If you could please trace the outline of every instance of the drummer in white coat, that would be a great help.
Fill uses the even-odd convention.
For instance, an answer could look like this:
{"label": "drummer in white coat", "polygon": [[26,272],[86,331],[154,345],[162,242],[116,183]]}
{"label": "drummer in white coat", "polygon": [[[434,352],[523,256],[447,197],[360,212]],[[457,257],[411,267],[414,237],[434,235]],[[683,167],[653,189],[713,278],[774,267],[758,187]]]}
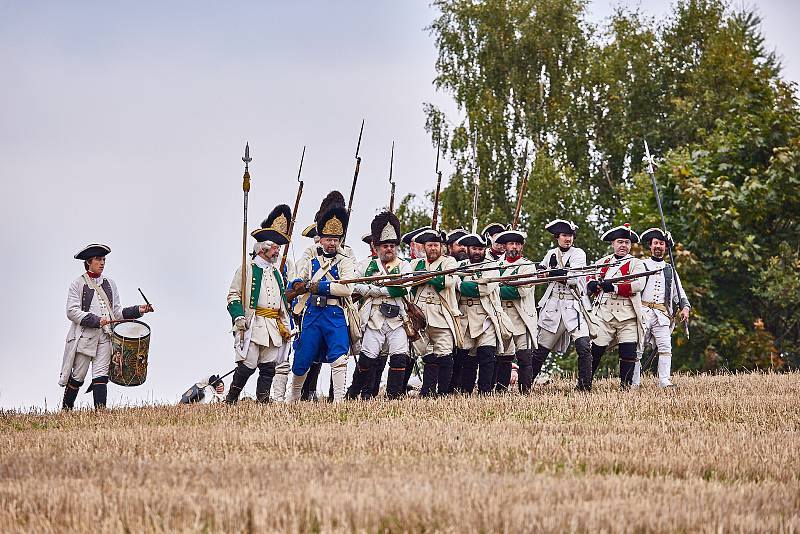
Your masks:
{"label": "drummer in white coat", "polygon": [[[527,393],[551,351],[563,354],[567,351],[570,341],[574,341],[578,359],[578,390],[585,390],[592,377],[592,358],[588,326],[583,312],[592,308],[585,294],[586,280],[584,276],[575,276],[567,279],[566,283],[558,282],[550,282],[538,304],[540,309],[538,324],[538,348],[533,351],[533,366],[531,376],[523,375],[521,368],[519,377],[521,390]],[[576,224],[569,220],[557,219],[546,224],[545,229],[552,234],[557,246],[547,252],[541,263],[547,277],[560,277],[570,275],[570,270],[587,266],[586,253],[580,248],[573,246],[577,228]]]}
{"label": "drummer in white coat", "polygon": [[138,319],[145,313],[154,311],[150,304],[121,308],[116,284],[110,278],[103,276],[106,256],[111,252],[109,246],[91,243],[73,257],[84,262],[85,273],[72,282],[68,293],[66,313],[71,325],[67,337],[59,384],[66,387],[61,408],[71,410],[91,364],[92,368],[92,382],[87,392],[92,391],[95,408],[105,407],[107,398],[107,388],[111,351],[111,323],[124,319]]}
{"label": "drummer in white coat", "polygon": [[[660,228],[650,228],[641,235],[641,242],[650,248],[651,257],[643,260],[647,271],[661,270],[661,272],[647,277],[641,295],[644,324],[644,336],[645,344],[652,344],[658,355],[658,375],[660,387],[673,387],[670,377],[672,352],[671,334],[675,324],[672,318],[675,309],[679,309],[680,321],[687,321],[690,313],[690,305],[679,278],[672,265],[664,261],[667,246],[672,244],[671,236],[665,235]],[[636,366],[634,370],[633,385],[638,386],[640,382],[642,350],[637,352]]]}

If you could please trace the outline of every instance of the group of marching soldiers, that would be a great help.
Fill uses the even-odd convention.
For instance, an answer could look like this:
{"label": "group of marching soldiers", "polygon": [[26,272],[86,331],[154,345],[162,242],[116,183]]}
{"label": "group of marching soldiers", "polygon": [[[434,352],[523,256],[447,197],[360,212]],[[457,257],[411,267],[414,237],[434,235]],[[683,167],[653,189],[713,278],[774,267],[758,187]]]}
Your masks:
{"label": "group of marching soldiers", "polygon": [[[235,274],[228,293],[227,308],[232,320],[237,364],[225,401],[236,403],[249,378],[257,369],[256,400],[293,402],[313,396],[321,364],[331,365],[331,398],[336,402],[349,398],[369,399],[376,396],[387,364],[386,397],[394,399],[405,395],[414,369],[422,362],[421,396],[502,392],[513,390],[512,366],[518,366],[518,391],[529,394],[551,351],[564,354],[572,341],[577,353],[577,390],[589,392],[602,355],[613,345],[618,347],[621,388],[639,385],[642,355],[646,344],[657,350],[659,386],[671,387],[671,336],[676,320],[687,321],[691,307],[675,271],[663,258],[672,237],[655,227],[639,235],[626,224],[610,229],[600,237],[612,246],[612,253],[591,264],[575,242],[577,225],[561,218],[545,225],[556,245],[538,262],[522,256],[526,233],[502,224],[489,224],[480,234],[458,229],[446,233],[427,226],[402,234],[398,218],[388,210],[373,217],[371,232],[362,239],[370,245],[371,255],[359,262],[344,242],[350,218],[342,194],[334,190],[324,198],[313,222],[301,234],[314,240],[296,263],[280,259],[280,248],[290,242],[291,208],[280,204],[251,235],[255,240],[251,259]],[[649,247],[650,257],[643,260],[630,255],[632,243],[641,242]],[[346,388],[348,357],[356,358],[355,370]],[[545,285],[543,296],[536,302],[535,287]],[[408,246],[409,258],[401,258],[400,243]]]}

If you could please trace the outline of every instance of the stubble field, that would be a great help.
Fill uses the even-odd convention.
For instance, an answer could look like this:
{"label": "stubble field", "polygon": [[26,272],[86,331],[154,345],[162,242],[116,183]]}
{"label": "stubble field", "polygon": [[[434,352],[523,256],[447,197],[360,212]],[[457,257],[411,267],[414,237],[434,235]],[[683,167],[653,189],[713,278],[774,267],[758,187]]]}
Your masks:
{"label": "stubble field", "polygon": [[557,381],[532,395],[360,402],[260,406],[249,402],[233,407],[218,405],[114,409],[103,413],[25,414],[4,411],[0,419],[0,526],[1,531],[65,532],[242,532],[313,531],[388,532],[741,531],[800,532],[800,374],[677,377],[678,390],[662,391],[649,382],[638,391],[618,392],[615,381],[600,381],[594,393],[586,395],[571,392],[572,381]]}

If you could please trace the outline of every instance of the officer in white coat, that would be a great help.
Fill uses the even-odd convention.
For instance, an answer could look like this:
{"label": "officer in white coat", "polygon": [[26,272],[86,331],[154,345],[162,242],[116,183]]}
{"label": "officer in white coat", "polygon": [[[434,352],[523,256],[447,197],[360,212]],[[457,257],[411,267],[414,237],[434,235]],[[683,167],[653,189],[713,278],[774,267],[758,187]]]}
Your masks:
{"label": "officer in white coat", "polygon": [[[684,322],[688,320],[690,312],[690,304],[677,273],[671,265],[665,261],[666,247],[672,245],[671,237],[658,228],[650,228],[641,235],[641,242],[650,248],[650,258],[642,260],[647,271],[662,269],[661,272],[647,277],[641,294],[644,323],[644,334],[645,344],[652,344],[658,355],[658,370],[659,387],[673,387],[670,376],[671,370],[672,349],[671,334],[674,327],[673,315],[675,309],[679,310],[680,320]],[[632,385],[640,385],[641,363],[642,351],[639,350]]]}
{"label": "officer in white coat", "polygon": [[[592,308],[588,301],[584,302],[586,282],[585,276],[574,276],[563,282],[550,282],[538,304],[540,309],[539,316],[538,348],[533,351],[533,361],[532,376],[524,375],[520,367],[520,389],[524,393],[530,390],[533,381],[539,373],[550,352],[554,351],[563,354],[567,351],[571,340],[574,341],[578,359],[578,390],[585,390],[591,382],[592,368],[591,346],[587,321],[583,311]],[[548,223],[545,229],[552,234],[557,246],[547,252],[540,265],[548,271],[546,277],[564,277],[577,274],[570,270],[586,266],[586,254],[582,249],[573,246],[577,228],[576,224],[569,220],[557,219]]]}
{"label": "officer in white coat", "polygon": [[65,389],[62,405],[63,410],[71,410],[91,364],[92,368],[92,382],[87,392],[92,390],[95,409],[106,406],[108,377],[111,358],[111,322],[126,319],[136,319],[153,310],[150,304],[121,308],[116,284],[103,274],[107,255],[112,251],[108,246],[101,244],[91,244],[82,249],[73,257],[84,262],[85,273],[73,281],[69,289],[66,307],[66,314],[71,323],[66,342],[59,382]]}

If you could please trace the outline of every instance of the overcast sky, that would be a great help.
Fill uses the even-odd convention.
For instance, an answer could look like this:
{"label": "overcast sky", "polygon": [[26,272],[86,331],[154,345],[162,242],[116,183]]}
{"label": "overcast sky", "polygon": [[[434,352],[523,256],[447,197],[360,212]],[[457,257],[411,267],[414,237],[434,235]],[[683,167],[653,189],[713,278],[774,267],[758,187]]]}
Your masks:
{"label": "overcast sky", "polygon": [[[83,270],[73,255],[88,242],[101,242],[112,246],[105,273],[116,281],[125,305],[140,303],[137,287],[141,287],[158,311],[146,317],[153,330],[147,383],[137,388],[110,387],[109,402],[174,402],[185,388],[202,376],[233,368],[229,318],[225,306],[226,291],[241,256],[242,151],[246,140],[251,146],[250,228],[254,228],[275,204],[295,201],[297,167],[303,144],[308,146],[304,168],[305,191],[299,212],[298,228],[309,224],[322,196],[335,187],[349,194],[358,126],[365,117],[361,173],[356,194],[350,242],[366,231],[374,211],[387,203],[389,150],[394,139],[397,196],[432,188],[435,153],[423,128],[422,102],[433,102],[452,110],[447,97],[433,91],[435,43],[423,28],[437,15],[426,1],[370,1],[358,2],[72,2],[0,1],[0,70],[3,74],[0,104],[0,191],[5,305],[0,310],[0,407],[58,407],[63,392],[57,382],[68,324],[65,314],[66,288]],[[787,79],[800,80],[793,23],[800,18],[798,2],[759,1],[769,45],[781,53]],[[598,22],[609,15],[616,2],[594,0],[591,14]],[[657,17],[667,12],[669,1],[643,1],[645,11]],[[295,255],[310,242],[298,236]],[[89,404],[91,395],[80,394],[79,404]],[[358,256],[367,252],[358,242]]]}

